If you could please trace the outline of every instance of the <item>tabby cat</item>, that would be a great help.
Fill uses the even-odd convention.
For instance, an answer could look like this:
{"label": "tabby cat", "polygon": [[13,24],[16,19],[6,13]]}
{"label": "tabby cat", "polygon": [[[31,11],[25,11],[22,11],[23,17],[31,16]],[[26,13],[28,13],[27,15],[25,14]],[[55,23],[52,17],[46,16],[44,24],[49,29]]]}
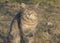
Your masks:
{"label": "tabby cat", "polygon": [[[12,38],[11,43],[32,43],[34,37],[33,37],[36,30],[36,27],[38,23],[38,15],[37,12],[35,11],[35,6],[32,5],[30,6],[30,5],[27,5],[23,3],[21,4],[22,10],[23,10],[22,13],[20,12],[15,16],[15,18],[14,17],[11,24],[11,28],[10,29],[12,28],[11,32],[10,33],[14,37]],[[20,24],[20,30],[18,24]],[[17,24],[18,20],[20,23]],[[20,16],[19,15],[20,15]],[[20,18],[20,19],[19,19]],[[16,21],[17,20],[17,21]],[[14,24],[13,24],[14,23]],[[21,36],[21,37],[20,36]],[[23,38],[23,39],[22,38]],[[22,40],[21,40],[22,39]],[[24,41],[24,42],[23,41]]]}

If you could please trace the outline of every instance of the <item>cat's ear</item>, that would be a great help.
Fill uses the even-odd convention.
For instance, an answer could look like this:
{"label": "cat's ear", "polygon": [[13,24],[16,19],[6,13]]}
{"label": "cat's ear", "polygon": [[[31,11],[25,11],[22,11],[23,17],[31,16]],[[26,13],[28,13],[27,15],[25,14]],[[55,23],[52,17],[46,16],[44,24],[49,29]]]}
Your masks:
{"label": "cat's ear", "polygon": [[28,7],[27,6],[25,3],[21,3],[21,7],[24,8]]}
{"label": "cat's ear", "polygon": [[38,8],[40,3],[37,3],[35,6],[35,8]]}

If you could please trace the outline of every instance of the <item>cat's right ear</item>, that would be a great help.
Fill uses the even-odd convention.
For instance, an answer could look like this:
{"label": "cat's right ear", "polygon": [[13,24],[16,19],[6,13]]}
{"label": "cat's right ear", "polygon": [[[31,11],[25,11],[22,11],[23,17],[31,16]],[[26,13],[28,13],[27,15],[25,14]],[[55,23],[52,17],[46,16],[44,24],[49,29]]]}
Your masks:
{"label": "cat's right ear", "polygon": [[35,7],[35,8],[39,8],[38,7],[40,3],[40,2],[36,4]]}

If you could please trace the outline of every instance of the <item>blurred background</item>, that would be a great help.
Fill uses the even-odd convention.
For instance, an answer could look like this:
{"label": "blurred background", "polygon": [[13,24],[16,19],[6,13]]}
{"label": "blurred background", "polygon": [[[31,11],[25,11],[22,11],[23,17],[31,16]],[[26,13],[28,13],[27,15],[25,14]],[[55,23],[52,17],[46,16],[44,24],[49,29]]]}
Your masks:
{"label": "blurred background", "polygon": [[[20,8],[20,4],[24,2],[25,3],[29,5],[30,4],[35,4],[39,3],[39,7],[38,5],[39,10],[37,9],[38,12],[40,17],[39,18],[39,24],[37,26],[37,30],[35,34],[36,34],[34,39],[33,43],[60,43],[60,0],[0,0],[0,35],[1,35],[4,36],[4,37],[8,35],[7,34],[9,30],[10,27],[9,27],[12,20],[15,15],[19,12]],[[0,43],[3,43],[3,38],[2,40],[1,36],[0,37]]]}

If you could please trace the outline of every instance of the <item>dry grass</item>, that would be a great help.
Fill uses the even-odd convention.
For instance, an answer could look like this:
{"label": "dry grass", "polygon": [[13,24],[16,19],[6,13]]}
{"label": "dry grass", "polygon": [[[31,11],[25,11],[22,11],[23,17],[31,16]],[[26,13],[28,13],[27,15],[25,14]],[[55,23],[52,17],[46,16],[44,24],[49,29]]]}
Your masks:
{"label": "dry grass", "polygon": [[[37,28],[36,34],[35,32],[34,41],[32,43],[60,43],[59,39],[60,40],[60,4],[59,3],[56,3],[54,4],[54,3],[49,3],[47,2],[47,3],[43,2],[40,3],[40,5],[37,10],[39,14],[39,23],[36,28]],[[13,7],[11,8],[11,6],[7,8],[4,8],[4,9],[8,9],[8,11],[11,13],[11,15],[10,14],[5,15],[5,13],[2,13],[0,12],[0,20],[9,20],[10,19],[11,20],[12,18],[11,17],[13,17],[12,14],[15,15],[17,11],[18,12],[19,11],[19,6],[18,7],[16,7],[13,5]],[[9,25],[11,21],[0,21],[0,30],[2,30],[0,31],[1,34],[1,31],[3,32],[2,34],[4,35],[7,35],[7,32],[6,32],[9,29]],[[2,9],[3,10],[3,12],[6,12],[5,10]],[[40,9],[38,10],[38,9]],[[3,8],[3,7],[2,7]],[[13,8],[14,8],[14,9]],[[18,9],[18,10],[17,9]],[[14,12],[14,13],[13,13]],[[9,16],[8,15],[9,15]],[[6,30],[7,29],[7,30]],[[6,31],[5,30],[6,30]],[[4,32],[5,31],[5,32]]]}

